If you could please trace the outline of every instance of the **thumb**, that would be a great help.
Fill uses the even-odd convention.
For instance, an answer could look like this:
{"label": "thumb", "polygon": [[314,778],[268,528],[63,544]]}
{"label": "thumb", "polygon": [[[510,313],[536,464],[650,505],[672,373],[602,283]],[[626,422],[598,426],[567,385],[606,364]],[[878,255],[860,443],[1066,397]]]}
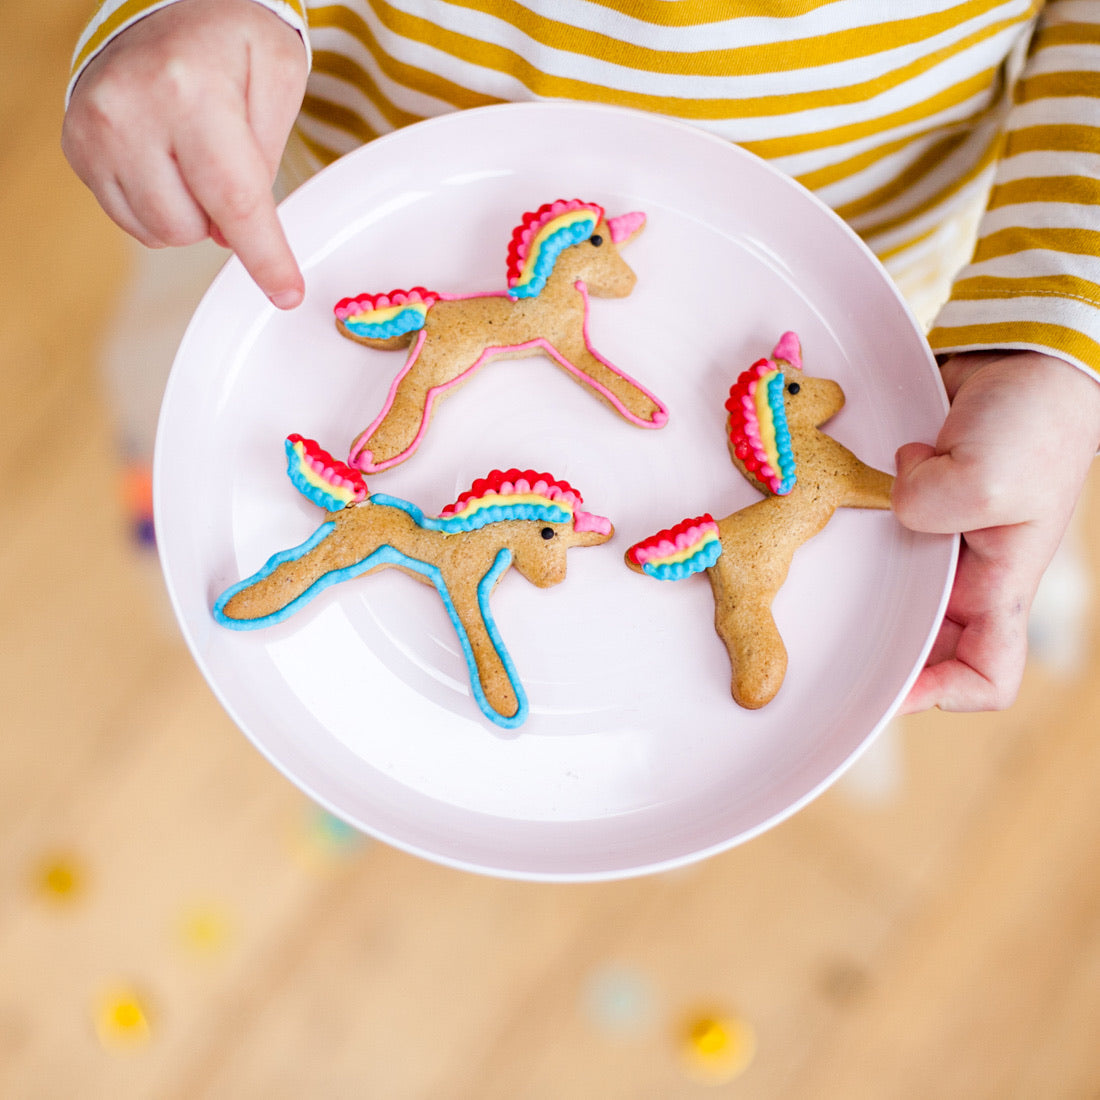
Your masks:
{"label": "thumb", "polygon": [[941,453],[926,443],[909,443],[899,448],[896,454],[897,471],[892,494],[893,509],[900,522],[912,530],[930,533],[954,533],[973,529],[977,502],[973,499],[975,490],[973,481],[962,464],[950,452]]}

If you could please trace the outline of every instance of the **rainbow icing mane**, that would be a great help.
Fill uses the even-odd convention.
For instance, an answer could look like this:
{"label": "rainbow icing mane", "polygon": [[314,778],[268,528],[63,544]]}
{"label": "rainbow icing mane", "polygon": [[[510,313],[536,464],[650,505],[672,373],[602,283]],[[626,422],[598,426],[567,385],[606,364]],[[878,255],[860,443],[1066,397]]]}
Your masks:
{"label": "rainbow icing mane", "polygon": [[478,529],[490,523],[518,519],[533,519],[549,522],[572,522],[575,530],[610,534],[611,526],[607,519],[585,511],[580,507],[583,502],[581,495],[566,482],[532,470],[522,471],[513,468],[507,471],[494,471],[485,478],[479,479],[452,504],[445,507],[434,521],[425,519],[426,523],[445,531],[468,531]]}
{"label": "rainbow icing mane", "polygon": [[717,524],[709,513],[692,519],[687,519],[636,544],[627,551],[627,556],[649,576],[662,580],[678,580],[711,567],[723,552]]}
{"label": "rainbow icing mane", "polygon": [[591,236],[605,213],[600,205],[573,199],[545,204],[533,213],[525,214],[521,223],[515,230],[509,247],[507,269],[508,294],[513,298],[535,297],[543,290],[561,252]]}
{"label": "rainbow icing mane", "polygon": [[729,437],[732,451],[752,476],[775,495],[787,495],[796,483],[796,465],[791,446],[791,437],[787,421],[784,398],[786,375],[776,361],[762,358],[741,374],[731,389],[725,407],[729,413]]}
{"label": "rainbow icing mane", "polygon": [[369,496],[366,484],[360,472],[335,459],[314,441],[293,433],[285,441],[288,477],[298,490],[312,502],[330,512],[338,511],[350,504],[362,501]]}
{"label": "rainbow icing mane", "polygon": [[421,287],[415,287],[407,291],[394,289],[387,294],[364,294],[340,300],[334,308],[335,317],[352,335],[366,339],[391,339],[423,328],[428,310],[440,296]]}

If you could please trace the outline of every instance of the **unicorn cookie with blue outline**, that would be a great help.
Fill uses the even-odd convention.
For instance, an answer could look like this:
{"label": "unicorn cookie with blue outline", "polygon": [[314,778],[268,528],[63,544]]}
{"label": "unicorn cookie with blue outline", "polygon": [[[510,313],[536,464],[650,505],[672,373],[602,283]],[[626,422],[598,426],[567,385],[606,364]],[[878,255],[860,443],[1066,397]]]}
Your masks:
{"label": "unicorn cookie with blue outline", "polygon": [[565,579],[567,549],[604,543],[614,534],[610,520],[583,510],[581,495],[567,483],[536,471],[494,471],[434,517],[403,499],[369,491],[359,471],[333,458],[312,441],[292,434],[286,441],[289,478],[300,492],[327,512],[324,521],[305,543],[273,555],[259,571],[225,591],[216,601],[212,614],[221,625],[239,630],[258,629],[282,621],[335,584],[392,566],[435,588],[456,632],[467,667],[473,696],[485,717],[509,730],[522,724],[530,712],[526,693],[490,610],[490,594],[510,566],[541,589]]}
{"label": "unicorn cookie with blue outline", "polygon": [[659,428],[667,422],[668,410],[660,400],[593,349],[588,334],[589,297],[623,297],[631,293],[637,278],[619,252],[645,228],[645,214],[635,212],[609,218],[600,205],[575,199],[553,201],[526,215],[511,237],[507,260],[507,288],[500,292],[459,296],[428,291],[424,287],[344,298],[334,306],[337,330],[350,339],[376,349],[411,349],[375,420],[353,441],[348,462],[367,473],[379,472],[408,459],[420,444],[438,403],[493,359],[546,355],[627,421],[642,428]]}
{"label": "unicorn cookie with blue outline", "polygon": [[769,703],[780,689],[787,670],[787,651],[772,613],[772,604],[787,576],[796,549],[826,526],[838,507],[890,509],[893,476],[869,466],[818,427],[840,411],[846,398],[836,381],[804,375],[798,337],[790,331],[782,336],[769,359],[760,359],[738,377],[726,401],[728,450],[736,467],[766,497],[718,521],[708,514],[685,520],[629,547],[625,561],[631,569],[661,580],[679,580],[705,571],[713,589],[716,630],[726,645],[731,665],[731,694],[740,705],[754,709]]}

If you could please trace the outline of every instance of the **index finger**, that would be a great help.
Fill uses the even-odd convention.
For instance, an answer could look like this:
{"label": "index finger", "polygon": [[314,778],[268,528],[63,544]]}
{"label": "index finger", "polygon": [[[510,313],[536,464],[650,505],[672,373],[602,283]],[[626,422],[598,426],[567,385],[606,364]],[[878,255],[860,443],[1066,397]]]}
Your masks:
{"label": "index finger", "polygon": [[235,253],[258,286],[278,308],[294,308],[304,297],[304,281],[279,220],[271,187],[270,173],[257,141],[244,118],[232,112],[206,112],[201,125],[179,136],[175,147],[181,174],[198,204],[211,220],[212,228]]}

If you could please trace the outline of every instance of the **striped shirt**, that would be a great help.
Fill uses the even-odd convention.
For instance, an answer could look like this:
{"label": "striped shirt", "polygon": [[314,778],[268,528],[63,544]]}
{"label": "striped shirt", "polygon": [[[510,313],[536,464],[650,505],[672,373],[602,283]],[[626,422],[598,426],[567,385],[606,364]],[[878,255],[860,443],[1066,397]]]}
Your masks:
{"label": "striped shirt", "polygon": [[[626,0],[256,0],[301,31],[312,62],[307,92],[288,154],[300,178],[382,133],[443,112],[495,103],[566,99],[634,107],[692,123],[762,156],[814,192],[853,227],[904,286],[904,274],[951,250],[949,239],[971,209],[979,211],[957,275],[928,335],[937,353],[988,348],[1032,348],[1049,352],[1100,375],[1100,0]],[[76,45],[70,89],[89,59],[129,24],[174,0],[106,0]]]}

